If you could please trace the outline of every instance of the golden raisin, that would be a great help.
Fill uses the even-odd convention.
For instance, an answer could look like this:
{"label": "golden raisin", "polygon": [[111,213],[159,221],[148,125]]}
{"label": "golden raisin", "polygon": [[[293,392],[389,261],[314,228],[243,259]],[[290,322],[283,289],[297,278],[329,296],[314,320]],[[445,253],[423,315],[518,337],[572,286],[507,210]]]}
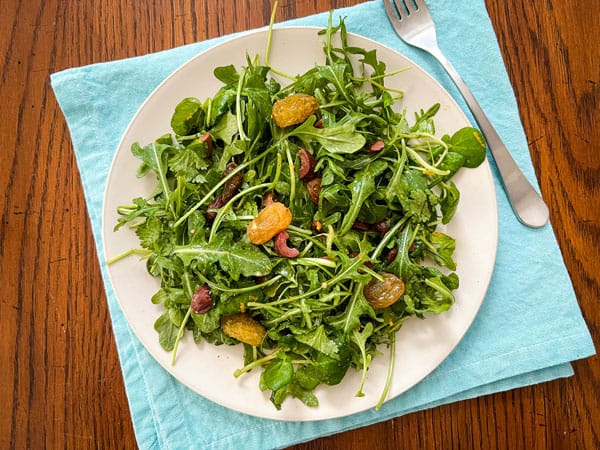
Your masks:
{"label": "golden raisin", "polygon": [[375,309],[379,309],[387,307],[393,304],[400,299],[404,292],[405,288],[404,282],[399,278],[392,274],[388,273],[382,273],[383,282],[374,277],[364,288],[363,292],[368,303]]}
{"label": "golden raisin", "polygon": [[280,232],[285,230],[290,224],[292,219],[292,215],[290,210],[286,206],[279,202],[273,202],[263,208],[260,212],[250,223],[247,228],[247,235],[251,243],[258,245],[263,244],[267,242]]}
{"label": "golden raisin", "polygon": [[247,314],[243,313],[237,313],[232,315],[222,316],[221,321],[221,326],[224,333],[229,336],[241,342],[254,346],[259,346],[262,342],[266,334],[265,328],[257,321]]}
{"label": "golden raisin", "polygon": [[276,101],[272,109],[272,115],[275,122],[279,127],[283,128],[304,122],[309,117],[316,112],[319,107],[319,105],[315,97],[305,94],[297,93]]}

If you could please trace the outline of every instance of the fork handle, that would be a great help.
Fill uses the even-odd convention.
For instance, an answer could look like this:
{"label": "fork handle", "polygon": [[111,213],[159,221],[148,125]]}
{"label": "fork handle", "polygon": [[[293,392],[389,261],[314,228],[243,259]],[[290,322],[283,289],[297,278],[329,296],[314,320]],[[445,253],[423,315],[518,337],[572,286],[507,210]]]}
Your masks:
{"label": "fork handle", "polygon": [[451,77],[470,109],[481,131],[485,137],[501,178],[503,186],[512,208],[520,222],[530,227],[537,228],[544,226],[548,220],[549,212],[547,207],[543,200],[526,178],[510,154],[508,150],[469,88],[454,68],[441,52],[433,54]]}

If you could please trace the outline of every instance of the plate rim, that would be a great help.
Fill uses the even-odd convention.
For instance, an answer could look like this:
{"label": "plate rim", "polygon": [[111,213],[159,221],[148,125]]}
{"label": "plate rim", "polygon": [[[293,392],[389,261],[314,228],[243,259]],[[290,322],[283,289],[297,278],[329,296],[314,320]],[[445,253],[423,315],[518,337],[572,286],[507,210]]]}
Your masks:
{"label": "plate rim", "polygon": [[[124,145],[127,137],[140,113],[157,93],[173,78],[193,62],[211,52],[218,51],[220,47],[228,46],[252,36],[268,33],[268,28],[264,27],[237,33],[201,51],[187,59],[165,77],[148,95],[135,111],[121,135],[111,160],[102,199],[101,228],[102,251],[107,259],[107,246],[106,231],[112,230],[114,223],[108,229],[106,205],[119,153],[127,150]],[[280,421],[314,421],[339,418],[366,411],[375,404],[371,402],[363,408],[346,414],[330,415],[326,417],[308,418],[277,416],[277,412],[269,402],[268,406],[274,411],[266,415],[247,411],[237,405],[217,400],[212,396],[205,395],[179,378],[166,359],[156,353],[152,347],[141,338],[123,303],[115,288],[112,271],[106,260],[101,263],[106,266],[110,287],[127,324],[143,347],[166,372],[195,393],[221,406],[246,415]],[[495,184],[487,156],[483,163],[493,204],[490,209],[494,226],[491,232],[493,255],[489,258],[490,268],[484,281],[485,286],[481,298],[464,328],[458,338],[439,361],[432,363],[432,367],[425,371],[419,379],[407,388],[386,399],[386,403],[396,398],[420,383],[448,358],[463,339],[475,320],[484,301],[491,282],[497,255],[498,241],[498,207]],[[472,123],[456,100],[444,86],[426,70],[412,59],[394,48],[361,34],[347,31],[349,39],[358,39],[375,47],[381,47],[406,60],[420,71],[420,75],[427,77],[439,87],[440,91],[446,94],[452,106],[464,119],[468,123]],[[277,24],[272,29],[274,42],[278,33],[300,30],[316,32],[325,28],[309,25],[283,25]],[[313,409],[302,405],[307,411]]]}

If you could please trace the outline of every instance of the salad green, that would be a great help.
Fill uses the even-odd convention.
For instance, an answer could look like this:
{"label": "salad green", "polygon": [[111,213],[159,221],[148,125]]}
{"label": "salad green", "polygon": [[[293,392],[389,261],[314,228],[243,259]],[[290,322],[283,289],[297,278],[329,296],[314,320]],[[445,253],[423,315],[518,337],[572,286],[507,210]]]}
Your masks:
{"label": "salad green", "polygon": [[[223,85],[210,99],[184,98],[173,111],[170,132],[145,145],[135,143],[130,150],[141,162],[137,175],[157,177],[156,187],[150,195],[118,208],[117,230],[126,225],[135,230],[142,248],[127,253],[143,254],[149,274],[160,279],[160,288],[150,301],[164,306],[164,313],[154,322],[161,346],[175,355],[182,334],[192,332],[195,341],[231,345],[241,342],[223,331],[222,319],[240,313],[259,323],[265,334],[260,345],[244,344],[244,359],[235,377],[254,369],[261,370],[259,389],[271,391],[271,401],[278,409],[287,397],[296,397],[309,406],[319,405],[313,390],[321,384],[336,385],[351,367],[363,372],[356,396],[362,396],[366,374],[379,345],[394,346],[395,333],[409,317],[441,313],[451,308],[459,282],[453,257],[455,240],[437,229],[450,221],[461,197],[452,177],[461,167],[476,167],[484,161],[486,144],[479,130],[468,127],[437,138],[433,121],[440,105],[436,103],[412,117],[395,108],[403,93],[384,86],[389,73],[375,51],[349,46],[343,18],[334,26],[331,15],[328,27],[321,32],[325,62],[291,78],[269,65],[267,49],[264,63],[247,55],[245,67],[216,67],[214,75]],[[247,227],[265,207],[267,194],[291,211],[291,224],[286,227],[285,245],[297,250],[292,257],[283,256],[272,239],[258,245],[248,240]],[[279,128],[271,117],[274,102],[298,93],[311,95],[318,101],[318,110],[297,125]],[[365,294],[372,281],[386,282],[391,279],[403,284],[402,295],[389,306],[375,308]],[[321,183],[313,192],[299,172],[308,157],[315,162],[311,170]],[[391,369],[378,406],[384,402],[392,375]]]}

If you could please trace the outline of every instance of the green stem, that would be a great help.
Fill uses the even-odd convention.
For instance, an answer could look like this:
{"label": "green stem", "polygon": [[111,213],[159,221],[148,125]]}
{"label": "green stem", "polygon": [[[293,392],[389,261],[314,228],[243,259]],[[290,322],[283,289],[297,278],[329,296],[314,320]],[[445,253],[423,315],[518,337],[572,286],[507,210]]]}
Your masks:
{"label": "green stem", "polygon": [[[371,362],[371,355],[366,353],[366,349],[364,344],[359,346],[361,355],[362,363],[363,361],[362,368],[362,373],[361,377],[357,391],[355,395],[357,397],[362,397],[365,395],[363,391],[364,385],[366,380],[367,372],[369,366]],[[360,342],[360,334],[356,328],[352,332],[356,340],[356,342]]]}
{"label": "green stem", "polygon": [[279,351],[278,349],[272,353],[262,358],[253,361],[242,368],[238,369],[234,372],[234,377],[238,378],[238,377],[254,368],[255,367],[263,365],[267,363],[276,357]]}
{"label": "green stem", "polygon": [[280,153],[277,153],[277,158],[275,175],[273,177],[273,182],[272,180],[271,185],[270,189],[275,191],[276,186],[279,181],[279,180],[281,173],[282,162],[282,158]]}
{"label": "green stem", "polygon": [[[171,365],[174,365],[176,360],[176,356],[179,344],[183,336],[187,322],[192,312],[191,304],[183,319],[177,334],[173,350],[172,352]],[[185,282],[185,286],[191,301],[193,294],[189,278],[189,274],[186,272],[184,272],[183,277]]]}
{"label": "green stem", "polygon": [[234,216],[225,217],[224,216],[223,221],[234,222],[240,222],[247,221],[247,222],[251,221],[256,217],[252,215],[232,215]]}
{"label": "green stem", "polygon": [[287,298],[275,301],[270,303],[271,305],[282,304],[290,303],[305,298],[310,297],[335,284],[339,281],[343,279],[346,275],[354,270],[358,266],[363,263],[363,259],[357,256],[354,261],[344,270],[334,277],[324,282],[320,286],[302,294]]}
{"label": "green stem", "polygon": [[296,265],[313,266],[322,267],[335,268],[337,264],[332,260],[323,258],[315,257],[303,257],[290,260],[291,264]]}
{"label": "green stem", "polygon": [[275,21],[276,13],[278,6],[278,1],[276,0],[273,5],[269,23],[268,32],[267,42],[265,52],[265,65],[268,66],[269,64],[270,50],[272,41],[272,37],[273,25]]}
{"label": "green stem", "polygon": [[415,162],[424,169],[434,174],[444,176],[450,174],[449,170],[441,170],[434,166],[433,166],[426,161],[412,148],[407,146],[406,148],[408,153]]}
{"label": "green stem", "polygon": [[234,294],[238,294],[250,292],[264,288],[273,284],[282,279],[282,275],[277,275],[270,279],[262,283],[256,284],[249,286],[241,288],[231,288],[220,285],[213,282],[207,279],[204,275],[197,271],[196,275],[202,282],[206,284],[212,289],[228,293]]}
{"label": "green stem", "polygon": [[118,261],[127,257],[135,254],[140,255],[144,257],[149,257],[152,253],[153,252],[149,250],[137,249],[131,249],[107,260],[105,264],[110,265]]}
{"label": "green stem", "polygon": [[278,1],[275,1],[273,7],[270,18],[269,26],[268,30],[267,43],[265,53],[265,66],[269,67],[272,72],[278,75],[291,80],[295,80],[296,78],[292,76],[278,70],[270,66],[269,58],[270,56],[270,50],[272,41],[273,27],[275,20],[276,13],[278,5]]}
{"label": "green stem", "polygon": [[302,299],[300,302],[300,306],[306,325],[307,329],[311,329],[313,328],[312,321],[310,315],[310,308],[307,307],[306,303],[306,299]]}
{"label": "green stem", "polygon": [[385,247],[389,241],[393,238],[398,231],[404,224],[408,220],[408,216],[405,216],[396,223],[385,235],[373,252],[371,256],[371,260],[376,260],[381,252]]}
{"label": "green stem", "polygon": [[284,313],[278,317],[269,320],[264,322],[266,326],[270,327],[288,319],[299,314],[302,314],[302,309],[300,308],[294,308]]}
{"label": "green stem", "polygon": [[405,67],[405,68],[398,69],[394,71],[390,71],[382,74],[376,75],[374,75],[370,77],[352,77],[352,80],[353,79],[360,82],[372,82],[372,80],[377,80],[387,78],[407,71],[411,69],[409,67]]}
{"label": "green stem", "polygon": [[380,398],[375,408],[376,411],[379,411],[386,399],[388,395],[391,385],[394,368],[395,358],[395,333],[391,334],[390,352],[390,356],[387,375],[385,384]]}
{"label": "green stem", "polygon": [[236,116],[238,131],[241,140],[248,140],[248,138],[244,131],[243,127],[243,123],[241,107],[241,103],[242,89],[245,77],[246,70],[242,70],[239,78],[238,83],[236,95]]}
{"label": "green stem", "polygon": [[371,80],[370,83],[374,86],[378,87],[380,90],[384,91],[393,92],[397,94],[404,95],[404,91],[384,86],[384,85],[373,80]]}
{"label": "green stem", "polygon": [[384,280],[382,276],[373,270],[366,266],[361,269],[361,270],[375,278],[380,281],[383,282]]}
{"label": "green stem", "polygon": [[222,221],[224,215],[237,200],[250,193],[259,190],[269,188],[271,185],[271,183],[265,183],[257,185],[248,188],[238,193],[234,196],[222,207],[218,210],[217,214],[214,219],[209,236],[208,242],[210,243],[213,239],[219,226]]}
{"label": "green stem", "polygon": [[288,233],[290,231],[294,232],[298,234],[311,236],[313,234],[312,231],[302,228],[293,225],[289,225],[287,228]]}
{"label": "green stem", "polygon": [[279,308],[274,307],[267,303],[253,302],[250,302],[246,303],[246,308],[254,310],[258,310],[262,309],[270,312],[274,314],[279,314],[279,315],[283,314],[283,311]]}
{"label": "green stem", "polygon": [[288,163],[290,181],[290,185],[289,204],[293,204],[295,196],[296,184],[296,177],[294,165],[293,161],[289,147],[288,141],[286,140],[285,150]]}
{"label": "green stem", "polygon": [[172,353],[171,361],[171,365],[175,365],[176,357],[177,352],[180,341],[182,339],[185,329],[188,320],[191,315],[192,311],[191,306],[190,306],[187,311],[181,324],[177,335]]}
{"label": "green stem", "polygon": [[250,160],[239,165],[226,176],[221,179],[207,194],[174,223],[173,227],[176,228],[189,218],[191,214],[198,209],[205,203],[212,198],[219,188],[221,187],[231,178],[237,173],[254,164],[269,154],[276,146],[271,146],[262,153]]}

